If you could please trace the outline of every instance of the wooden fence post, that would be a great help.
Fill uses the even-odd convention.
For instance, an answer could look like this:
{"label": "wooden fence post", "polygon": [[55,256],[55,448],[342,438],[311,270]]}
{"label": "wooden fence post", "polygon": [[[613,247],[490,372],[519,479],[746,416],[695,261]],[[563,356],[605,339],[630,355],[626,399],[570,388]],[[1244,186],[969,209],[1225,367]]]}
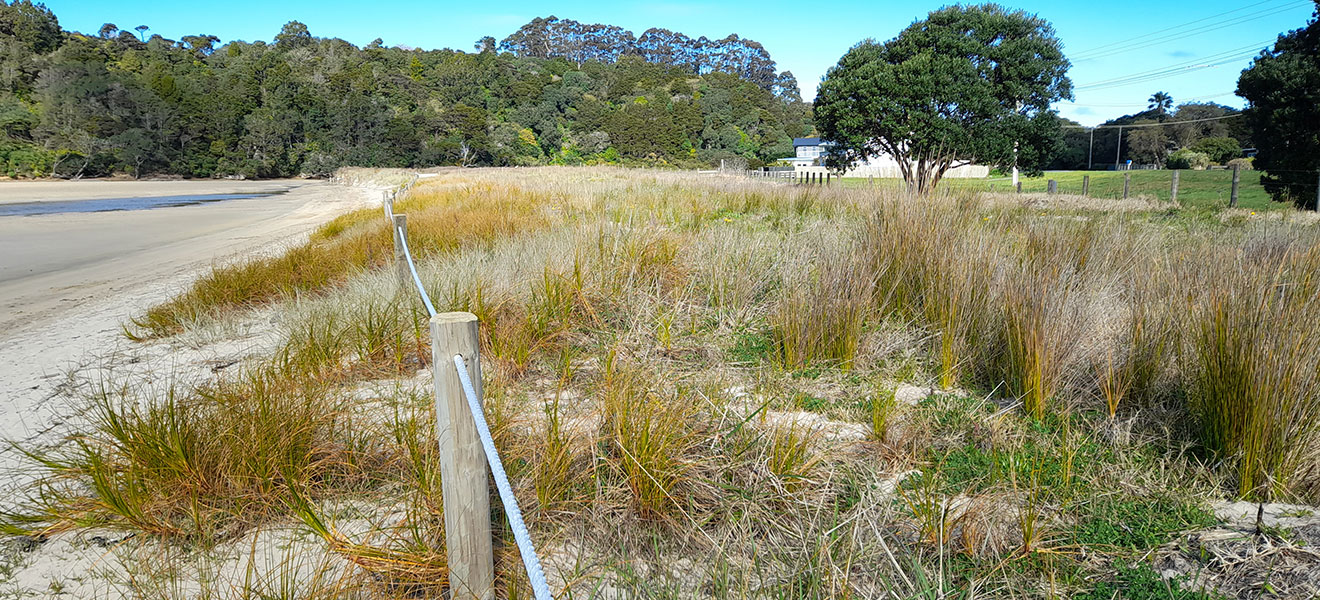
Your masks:
{"label": "wooden fence post", "polygon": [[401,285],[406,289],[412,285],[411,273],[404,250],[403,243],[407,233],[407,219],[406,214],[394,214],[392,220],[392,234],[394,245],[395,266]]}
{"label": "wooden fence post", "polygon": [[1128,199],[1130,194],[1130,189],[1131,175],[1130,171],[1126,171],[1125,173],[1123,191],[1123,199]]}
{"label": "wooden fence post", "polygon": [[1016,185],[1016,193],[1021,194],[1022,192],[1022,184],[1020,180]]}
{"label": "wooden fence post", "polygon": [[1057,181],[1052,179],[1047,181],[1047,193],[1053,195],[1058,193],[1058,188]]}
{"label": "wooden fence post", "polygon": [[494,598],[493,546],[488,468],[479,436],[454,364],[454,355],[463,355],[478,399],[482,398],[481,370],[478,352],[479,324],[476,316],[465,311],[437,314],[430,321],[437,438],[440,446],[440,466],[451,599],[456,600],[490,600]]}
{"label": "wooden fence post", "polygon": [[1089,192],[1089,182],[1090,178],[1088,173],[1088,175],[1084,175],[1082,185],[1082,191],[1081,193],[1083,197],[1088,196]]}
{"label": "wooden fence post", "polygon": [[1175,204],[1177,203],[1177,199],[1180,179],[1180,170],[1174,170],[1172,174],[1171,185],[1171,202]]}
{"label": "wooden fence post", "polygon": [[1232,183],[1229,207],[1236,207],[1238,203],[1240,176],[1240,167],[1235,165],[1233,169]]}
{"label": "wooden fence post", "polygon": [[1316,199],[1315,210],[1320,214],[1320,173],[1318,173],[1317,178],[1317,186]]}

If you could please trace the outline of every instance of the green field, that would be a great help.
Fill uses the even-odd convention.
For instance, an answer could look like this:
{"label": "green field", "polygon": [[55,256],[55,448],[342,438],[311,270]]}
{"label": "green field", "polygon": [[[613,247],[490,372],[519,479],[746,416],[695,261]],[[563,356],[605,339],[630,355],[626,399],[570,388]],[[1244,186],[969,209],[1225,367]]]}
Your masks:
{"label": "green field", "polygon": [[[1121,198],[1125,172],[1099,171],[1068,171],[1063,172],[1049,172],[1042,176],[1021,179],[1023,192],[1046,192],[1049,178],[1058,181],[1059,192],[1065,194],[1081,194],[1084,175],[1090,175],[1089,196]],[[1180,172],[1179,201],[1183,206],[1210,209],[1226,207],[1230,199],[1232,172],[1225,170],[1199,171],[1184,170]],[[1152,197],[1161,200],[1169,201],[1172,170],[1148,170],[1144,171],[1131,171],[1130,195]],[[1273,202],[1260,184],[1261,173],[1257,171],[1242,171],[1240,175],[1239,206],[1246,209],[1261,210],[1284,208],[1287,204]],[[1005,192],[1013,189],[1009,178],[992,177],[984,179],[945,179],[940,185],[947,188]],[[898,179],[875,179],[874,186],[901,187],[903,182]],[[860,178],[843,179],[845,186],[872,185],[868,180]]]}

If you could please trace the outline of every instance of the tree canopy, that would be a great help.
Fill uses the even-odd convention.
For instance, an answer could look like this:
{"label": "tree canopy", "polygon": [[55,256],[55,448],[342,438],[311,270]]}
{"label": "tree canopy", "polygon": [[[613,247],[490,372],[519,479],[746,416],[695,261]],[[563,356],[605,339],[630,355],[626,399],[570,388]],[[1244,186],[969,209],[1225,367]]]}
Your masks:
{"label": "tree canopy", "polygon": [[[325,174],[341,165],[390,166],[636,163],[694,167],[740,156],[755,165],[792,154],[792,138],[812,133],[810,106],[802,102],[790,73],[767,78],[757,69],[775,64],[757,43],[741,39],[724,50],[730,57],[698,67],[662,58],[690,50],[648,37],[650,55],[634,45],[622,50],[614,40],[632,36],[620,28],[568,25],[584,49],[569,57],[558,45],[540,54],[486,36],[471,52],[388,47],[381,39],[361,48],[340,39],[316,37],[302,22],[289,22],[270,41],[220,43],[219,37],[201,32],[172,40],[107,23],[92,35],[62,31],[54,15],[39,3],[0,1],[0,176],[93,176],[113,173],[264,177]],[[564,23],[554,18],[535,21],[512,36],[535,48],[540,42],[526,30]]]}
{"label": "tree canopy", "polygon": [[1066,74],[1069,64],[1049,22],[1026,13],[991,4],[976,6],[952,6],[935,11],[883,44],[868,39],[850,49],[830,71],[820,86],[813,113],[822,136],[834,144],[829,163],[839,168],[886,153],[896,159],[910,189],[922,195],[931,191],[948,169],[968,163],[1038,168],[1050,158],[1058,145],[1061,124],[1049,104],[1071,96],[1071,83]]}
{"label": "tree canopy", "polygon": [[1291,200],[1300,207],[1315,207],[1317,191],[1317,173],[1320,169],[1320,0],[1316,13],[1306,27],[1280,35],[1273,48],[1262,52],[1240,76],[1237,93],[1249,102],[1244,116],[1254,132],[1256,149],[1255,167],[1264,171],[1262,183],[1277,201]]}

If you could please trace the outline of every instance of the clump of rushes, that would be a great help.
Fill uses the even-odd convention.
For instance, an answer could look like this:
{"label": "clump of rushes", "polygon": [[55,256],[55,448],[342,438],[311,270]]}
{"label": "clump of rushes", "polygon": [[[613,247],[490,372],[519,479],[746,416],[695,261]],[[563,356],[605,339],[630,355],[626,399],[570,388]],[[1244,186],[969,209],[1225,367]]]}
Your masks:
{"label": "clump of rushes", "polygon": [[573,455],[573,441],[563,427],[560,405],[560,395],[557,393],[552,401],[545,403],[545,430],[544,441],[539,449],[540,455],[534,474],[534,481],[538,505],[543,509],[550,509],[561,503],[572,500],[575,486],[575,477],[572,471]]}
{"label": "clump of rushes", "polygon": [[1023,402],[1024,408],[1037,420],[1043,419],[1060,386],[1072,353],[1076,347],[1075,334],[1078,316],[1070,311],[1069,287],[1073,284],[1071,276],[1054,271],[1047,267],[1023,267],[1004,289],[1002,325],[1004,348],[999,357],[1003,379],[1008,391]]}
{"label": "clump of rushes", "polygon": [[883,442],[886,438],[897,409],[895,390],[891,388],[878,389],[871,399],[870,408],[871,436],[874,441]]}
{"label": "clump of rushes", "polygon": [[620,471],[630,491],[641,516],[650,518],[665,517],[676,504],[676,489],[688,475],[690,468],[686,455],[695,439],[691,421],[695,408],[689,399],[674,396],[663,397],[649,386],[638,368],[611,363],[599,385],[602,416],[602,434],[609,443]]}
{"label": "clump of rushes", "polygon": [[124,389],[101,391],[92,406],[89,429],[78,441],[33,457],[50,469],[35,511],[24,520],[31,531],[44,533],[92,524],[208,543],[228,538],[284,510],[293,486],[330,482],[349,485],[365,476],[356,466],[380,461],[380,457],[355,456],[370,449],[355,449],[352,430],[355,425],[327,386],[306,378],[290,379],[270,370],[256,370],[234,381],[202,388],[191,396],[172,391],[164,398],[142,405]]}
{"label": "clump of rushes", "polygon": [[808,427],[793,423],[776,425],[770,432],[770,443],[767,458],[767,466],[770,472],[778,478],[786,491],[794,492],[802,488],[822,459],[812,451],[812,444],[817,432]]}
{"label": "clump of rushes", "polygon": [[1222,279],[1204,291],[1204,298],[1195,306],[1190,344],[1195,367],[1190,382],[1189,397],[1201,424],[1201,433],[1207,447],[1224,457],[1236,460],[1239,496],[1266,500],[1288,493],[1293,486],[1292,477],[1305,465],[1301,464],[1320,436],[1320,351],[1320,326],[1315,318],[1320,290],[1314,274],[1320,266],[1315,249],[1303,254],[1288,253],[1276,264],[1245,263],[1244,259],[1230,259],[1219,272]]}
{"label": "clump of rushes", "polygon": [[861,339],[864,323],[872,307],[875,278],[864,262],[856,259],[852,243],[814,257],[811,267],[804,266],[787,274],[778,301],[774,304],[768,317],[772,332],[775,355],[782,368],[799,369],[819,361],[834,364],[845,370],[851,369]]}

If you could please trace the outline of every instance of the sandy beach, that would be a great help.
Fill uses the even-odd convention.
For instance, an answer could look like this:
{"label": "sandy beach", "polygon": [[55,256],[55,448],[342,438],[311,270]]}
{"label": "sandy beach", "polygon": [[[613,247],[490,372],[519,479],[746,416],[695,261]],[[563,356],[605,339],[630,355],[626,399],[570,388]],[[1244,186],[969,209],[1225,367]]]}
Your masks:
{"label": "sandy beach", "polygon": [[[340,186],[318,181],[280,181],[258,182],[198,181],[108,182],[0,182],[0,202],[18,202],[207,194],[285,192],[275,195],[195,205],[145,210],[0,217],[0,389],[4,390],[0,413],[0,439],[31,442],[57,430],[69,411],[70,373],[100,364],[115,354],[172,351],[132,346],[122,334],[123,323],[181,289],[213,265],[260,253],[272,253],[304,240],[312,228],[346,211],[380,201],[381,190]],[[7,474],[0,488],[13,483],[13,456],[0,449],[0,471]]]}

